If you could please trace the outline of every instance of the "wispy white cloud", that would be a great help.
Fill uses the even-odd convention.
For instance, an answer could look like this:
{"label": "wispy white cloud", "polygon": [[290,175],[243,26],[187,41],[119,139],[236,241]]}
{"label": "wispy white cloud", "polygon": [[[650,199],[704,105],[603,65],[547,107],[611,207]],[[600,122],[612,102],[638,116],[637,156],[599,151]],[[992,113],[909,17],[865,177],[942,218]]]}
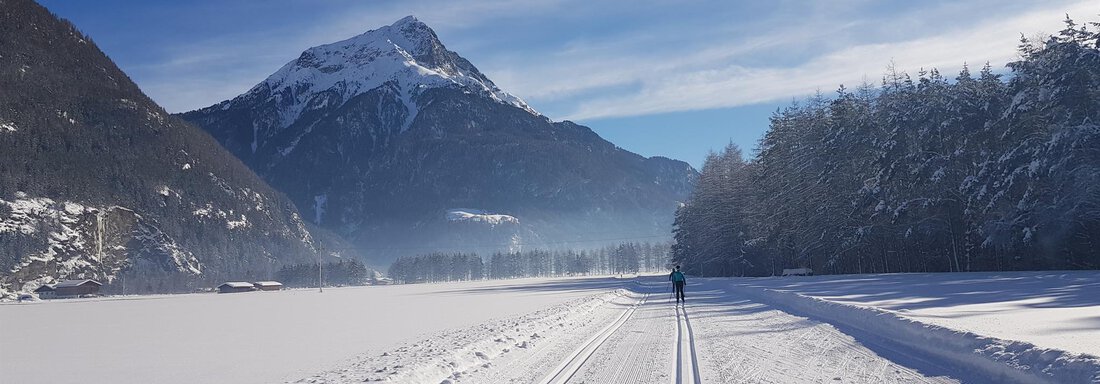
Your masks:
{"label": "wispy white cloud", "polygon": [[[1015,59],[1019,34],[1050,33],[1062,29],[1061,21],[1066,13],[1085,17],[1098,12],[1093,1],[1080,1],[1055,9],[1034,9],[1013,15],[983,21],[976,25],[943,31],[912,31],[917,38],[884,43],[858,44],[825,52],[793,65],[744,65],[732,62],[731,58],[747,51],[751,53],[788,45],[795,40],[828,38],[830,31],[861,27],[857,23],[830,29],[826,28],[813,38],[797,32],[779,36],[762,43],[733,43],[716,50],[705,50],[663,61],[649,55],[631,55],[593,58],[569,68],[582,68],[576,75],[557,67],[523,78],[509,73],[503,78],[536,101],[567,98],[573,95],[583,95],[557,119],[583,120],[730,107],[787,99],[808,95],[820,90],[835,89],[839,84],[856,85],[868,79],[875,83],[891,63],[899,70],[911,72],[934,67],[946,73],[958,71],[965,62],[975,66],[989,61],[997,67]],[[629,92],[585,94],[587,90],[631,83],[635,87]],[[539,81],[546,78],[563,79],[549,83]]]}
{"label": "wispy white cloud", "polygon": [[[525,99],[551,117],[582,120],[730,107],[792,98],[867,80],[875,81],[891,61],[901,70],[936,67],[946,72],[957,70],[965,61],[975,65],[988,61],[1000,66],[1013,58],[1019,32],[1058,31],[1063,13],[1089,18],[1099,12],[1091,0],[1053,0],[1042,3],[1004,3],[997,1],[982,5],[954,2],[921,8],[916,12],[863,11],[873,1],[828,2],[773,0],[722,23],[723,17],[704,17],[712,9],[723,8],[726,4],[692,0],[671,5],[660,2],[594,3],[577,0],[544,0],[519,2],[500,0],[446,1],[420,0],[400,3],[350,2],[335,16],[283,27],[201,38],[192,42],[161,47],[160,59],[124,67],[150,96],[174,113],[204,107],[244,92],[309,47],[344,39],[413,14],[433,27],[448,46],[470,59],[501,87]],[[661,11],[674,8],[681,13],[661,18]],[[659,16],[623,21],[646,12]],[[574,33],[569,26],[581,25],[592,29]],[[520,31],[530,19],[535,32]],[[550,41],[529,38],[552,35]],[[990,9],[988,13],[976,14],[975,9]],[[511,29],[496,26],[506,20]]]}

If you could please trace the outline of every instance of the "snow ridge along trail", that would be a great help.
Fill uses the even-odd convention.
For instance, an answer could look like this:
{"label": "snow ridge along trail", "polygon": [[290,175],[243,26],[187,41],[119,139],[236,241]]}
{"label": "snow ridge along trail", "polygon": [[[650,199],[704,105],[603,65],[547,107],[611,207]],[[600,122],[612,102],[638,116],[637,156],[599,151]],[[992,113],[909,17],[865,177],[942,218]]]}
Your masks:
{"label": "snow ridge along trail", "polygon": [[[686,305],[677,305],[676,309],[677,325],[678,333],[676,353],[677,369],[674,383],[679,384],[688,383],[701,384],[698,361],[696,353],[694,332],[691,325],[687,310]],[[690,355],[690,359],[684,359],[685,354]],[[684,343],[685,329],[687,338]]]}
{"label": "snow ridge along trail", "polygon": [[630,319],[639,306],[645,303],[649,295],[645,294],[637,303],[629,308],[617,319],[591,338],[562,362],[553,374],[539,382],[541,384],[556,384],[569,382],[578,372],[581,368],[604,343]]}

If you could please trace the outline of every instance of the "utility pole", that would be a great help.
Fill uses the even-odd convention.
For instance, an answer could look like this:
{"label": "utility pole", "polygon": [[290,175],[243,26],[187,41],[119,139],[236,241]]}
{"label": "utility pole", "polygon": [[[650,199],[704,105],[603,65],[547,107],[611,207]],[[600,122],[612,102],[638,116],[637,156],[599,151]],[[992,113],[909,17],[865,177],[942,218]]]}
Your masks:
{"label": "utility pole", "polygon": [[322,262],[322,256],[324,252],[324,246],[320,244],[318,255],[318,273],[319,289],[319,293],[323,293],[323,285]]}

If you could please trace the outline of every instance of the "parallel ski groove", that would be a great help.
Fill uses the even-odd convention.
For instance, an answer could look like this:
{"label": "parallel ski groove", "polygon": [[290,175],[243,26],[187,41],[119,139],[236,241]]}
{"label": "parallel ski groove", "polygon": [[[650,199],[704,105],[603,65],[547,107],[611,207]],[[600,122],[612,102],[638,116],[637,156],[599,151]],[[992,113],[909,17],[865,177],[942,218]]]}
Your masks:
{"label": "parallel ski groove", "polygon": [[701,384],[701,380],[700,376],[695,344],[694,334],[688,314],[685,307],[681,307],[684,317],[684,319],[688,333],[688,338],[690,346],[690,350],[692,370],[694,380],[694,384]]}
{"label": "parallel ski groove", "polygon": [[[685,306],[676,305],[677,328],[678,332],[676,350],[676,369],[673,384],[684,384],[684,375],[688,372],[684,372],[684,359],[683,354],[685,348],[689,350],[691,368],[690,373],[692,377],[690,382],[696,384],[701,384],[699,369],[695,345],[694,334]],[[684,329],[687,329],[687,335],[686,346],[684,342]]]}
{"label": "parallel ski groove", "polygon": [[580,348],[576,350],[567,357],[559,367],[555,369],[553,374],[539,382],[540,384],[565,383],[575,376],[597,349],[627,321],[640,305],[644,304],[650,294],[645,294],[618,318],[606,327],[594,335]]}
{"label": "parallel ski groove", "polygon": [[675,376],[674,374],[672,384],[680,384],[682,381],[682,341],[683,329],[682,323],[680,320],[681,315],[677,304],[676,312],[677,330],[676,349]]}

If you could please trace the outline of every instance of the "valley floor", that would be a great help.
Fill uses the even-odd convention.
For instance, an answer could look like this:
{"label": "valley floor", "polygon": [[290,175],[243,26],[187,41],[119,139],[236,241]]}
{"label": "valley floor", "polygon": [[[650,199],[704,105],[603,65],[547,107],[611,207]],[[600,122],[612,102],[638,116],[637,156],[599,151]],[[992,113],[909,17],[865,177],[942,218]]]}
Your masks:
{"label": "valley floor", "polygon": [[[689,279],[687,306],[671,302],[666,277],[545,279],[330,289],[323,293],[303,290],[222,295],[188,295],[0,305],[0,382],[40,383],[111,382],[355,383],[377,381],[405,383],[949,383],[1019,382],[1084,383],[1100,381],[1100,350],[1088,342],[1064,344],[1037,337],[1054,329],[1077,330],[1100,315],[1100,297],[1089,293],[1100,280],[1100,272],[848,276],[744,279]],[[1092,330],[1081,329],[1079,338],[1086,339]]]}

